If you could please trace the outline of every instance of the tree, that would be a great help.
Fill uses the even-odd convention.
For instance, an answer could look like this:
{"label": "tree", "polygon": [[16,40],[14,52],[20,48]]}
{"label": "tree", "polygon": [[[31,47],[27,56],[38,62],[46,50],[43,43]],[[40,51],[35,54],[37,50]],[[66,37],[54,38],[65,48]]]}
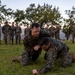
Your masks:
{"label": "tree", "polygon": [[69,18],[72,23],[74,23],[75,21],[75,7],[73,5],[72,10],[65,10],[65,11]]}
{"label": "tree", "polygon": [[2,5],[1,0],[0,1],[0,20],[9,19],[9,18],[11,15],[13,11],[11,8],[6,8],[6,5]]}
{"label": "tree", "polygon": [[65,10],[66,13],[64,14],[67,14],[69,18],[68,19],[64,19],[65,25],[63,28],[63,31],[66,35],[67,39],[67,41],[71,33],[72,28],[71,30],[72,27],[75,23],[75,7],[73,5],[72,10]]}
{"label": "tree", "polygon": [[18,10],[18,9],[14,12],[14,16],[15,22],[20,22],[25,19],[25,14],[23,10]]}
{"label": "tree", "polygon": [[64,14],[67,14],[69,18],[68,21],[69,19],[69,24],[70,26],[74,25],[75,21],[75,7],[73,5],[72,10],[65,10],[66,13]]}
{"label": "tree", "polygon": [[53,9],[52,5],[49,5],[44,3],[44,5],[42,6],[38,4],[37,8],[35,5],[36,4],[30,4],[30,5],[26,10],[26,17],[29,21],[34,22],[38,22],[42,25],[44,23],[52,22],[50,23],[55,24],[59,23],[60,19],[61,19],[61,15],[59,11],[59,8],[57,7],[58,8],[54,7]]}
{"label": "tree", "polygon": [[30,5],[26,10],[26,18],[30,21],[32,22],[35,21],[35,15],[36,13],[35,4],[30,4]]}
{"label": "tree", "polygon": [[69,37],[71,32],[70,33],[70,29],[71,29],[69,25],[64,25],[63,30],[62,30],[65,34],[66,39],[68,40]]}

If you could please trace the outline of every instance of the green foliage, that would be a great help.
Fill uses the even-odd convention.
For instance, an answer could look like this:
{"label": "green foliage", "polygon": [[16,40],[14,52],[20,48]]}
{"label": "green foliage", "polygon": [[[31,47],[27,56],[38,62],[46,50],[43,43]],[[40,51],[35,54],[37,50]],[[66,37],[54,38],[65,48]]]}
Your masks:
{"label": "green foliage", "polygon": [[71,27],[68,25],[64,25],[62,32],[63,31],[64,32],[67,39],[67,41],[71,33]]}
{"label": "green foliage", "polygon": [[[74,24],[75,26],[75,7],[73,6],[71,10],[67,10],[65,11],[69,18],[70,19],[67,19],[65,20],[70,27],[71,28]],[[70,32],[71,32],[71,31],[70,30]]]}
{"label": "green foliage", "polygon": [[[12,59],[17,56],[21,55],[21,52],[22,54],[24,47],[23,49],[23,45],[4,45],[4,42],[2,42],[2,44],[0,46],[0,75],[32,75],[31,70],[32,72],[32,69],[36,68],[37,69],[41,68],[43,65],[44,67],[44,65],[46,62],[43,57],[45,53],[44,50],[41,55],[38,59],[38,60],[34,62],[33,61],[31,65],[27,66],[22,66],[21,64],[12,62]],[[51,71],[43,75],[75,75],[75,63],[71,64],[73,65],[67,68],[64,68],[60,66],[60,64],[59,60],[55,62],[55,65]],[[70,49],[70,53],[71,52],[75,53],[75,43],[74,45],[71,41],[67,41],[65,42],[69,45]]]}
{"label": "green foliage", "polygon": [[71,10],[67,10],[65,11],[69,18],[74,24],[75,22],[75,7],[73,6]]}
{"label": "green foliage", "polygon": [[[2,5],[1,0],[0,0],[0,21],[1,21],[5,19],[5,20],[9,18],[9,16],[11,16],[13,11],[11,8],[6,8],[6,5]],[[7,17],[8,17],[8,18]]]}
{"label": "green foliage", "polygon": [[37,8],[35,5],[36,4],[30,4],[30,5],[26,10],[26,17],[29,21],[34,22],[39,22],[41,24],[51,22],[53,24],[55,24],[59,22],[61,18],[61,14],[60,14],[58,6],[57,9],[55,6],[53,9],[52,5],[49,5],[44,3],[44,5],[42,6],[38,4]]}
{"label": "green foliage", "polygon": [[70,19],[64,19],[64,24],[65,24],[63,28],[63,32],[64,32],[67,38],[67,41],[72,31],[72,27],[74,24],[74,22]]}
{"label": "green foliage", "polygon": [[17,9],[14,13],[15,22],[20,22],[25,19],[25,15],[23,10],[19,10]]}

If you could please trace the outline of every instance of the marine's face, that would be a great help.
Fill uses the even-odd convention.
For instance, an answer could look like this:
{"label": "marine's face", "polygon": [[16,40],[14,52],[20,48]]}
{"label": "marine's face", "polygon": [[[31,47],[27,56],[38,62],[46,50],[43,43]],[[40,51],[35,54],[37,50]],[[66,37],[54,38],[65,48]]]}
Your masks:
{"label": "marine's face", "polygon": [[5,22],[5,25],[8,25],[8,22]]}
{"label": "marine's face", "polygon": [[35,27],[31,29],[31,32],[32,36],[37,37],[39,36],[40,32],[40,27],[37,28]]}

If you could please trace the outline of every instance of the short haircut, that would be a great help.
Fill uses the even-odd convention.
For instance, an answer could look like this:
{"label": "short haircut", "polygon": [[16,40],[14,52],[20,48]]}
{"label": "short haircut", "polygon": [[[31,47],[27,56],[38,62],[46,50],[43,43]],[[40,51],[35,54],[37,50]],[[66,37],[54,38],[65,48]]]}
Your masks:
{"label": "short haircut", "polygon": [[31,26],[31,29],[35,27],[37,28],[41,26],[37,23],[33,23]]}
{"label": "short haircut", "polygon": [[44,37],[40,42],[40,46],[47,45],[49,44],[49,38],[48,37]]}

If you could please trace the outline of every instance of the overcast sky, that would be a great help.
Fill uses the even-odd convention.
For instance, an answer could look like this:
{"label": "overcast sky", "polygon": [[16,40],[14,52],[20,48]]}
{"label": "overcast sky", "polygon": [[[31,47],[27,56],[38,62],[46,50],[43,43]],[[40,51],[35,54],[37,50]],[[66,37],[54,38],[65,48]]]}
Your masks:
{"label": "overcast sky", "polygon": [[2,5],[6,5],[8,9],[10,6],[11,9],[16,10],[17,9],[24,10],[28,7],[29,7],[30,4],[35,3],[36,7],[38,4],[43,5],[44,3],[48,4],[53,5],[54,8],[54,6],[59,7],[59,10],[62,15],[62,16],[66,18],[67,16],[64,11],[67,10],[71,9],[69,10],[73,9],[72,8],[73,5],[75,8],[75,0],[1,0],[2,4]]}

